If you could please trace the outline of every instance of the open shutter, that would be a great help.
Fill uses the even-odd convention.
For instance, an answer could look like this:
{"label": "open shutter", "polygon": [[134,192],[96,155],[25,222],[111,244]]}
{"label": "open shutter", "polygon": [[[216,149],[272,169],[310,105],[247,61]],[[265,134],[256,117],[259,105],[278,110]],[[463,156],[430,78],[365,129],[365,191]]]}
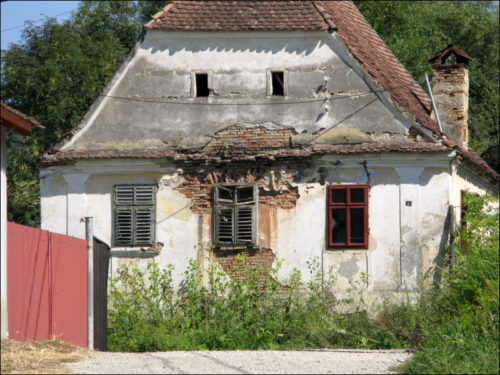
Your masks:
{"label": "open shutter", "polygon": [[216,213],[216,239],[217,243],[224,244],[232,244],[234,237],[234,207],[218,207]]}
{"label": "open shutter", "polygon": [[118,245],[128,245],[132,243],[133,237],[133,208],[125,207],[118,207],[115,212],[115,243]]}
{"label": "open shutter", "polygon": [[237,207],[236,216],[236,243],[252,243],[254,236],[254,224],[253,226],[254,218],[254,205],[249,205],[247,206],[241,206]]}

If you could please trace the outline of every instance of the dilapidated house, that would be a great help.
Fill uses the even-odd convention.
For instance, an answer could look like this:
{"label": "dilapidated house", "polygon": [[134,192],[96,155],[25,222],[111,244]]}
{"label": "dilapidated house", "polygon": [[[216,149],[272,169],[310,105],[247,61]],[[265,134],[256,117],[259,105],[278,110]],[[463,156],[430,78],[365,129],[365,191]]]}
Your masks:
{"label": "dilapidated house", "polygon": [[279,259],[284,263],[279,274],[285,276],[297,267],[306,279],[310,277],[306,263],[316,258],[323,272],[336,275],[339,291],[346,290],[365,272],[370,295],[383,297],[416,288],[421,277],[443,258],[449,237],[451,210],[459,215],[461,190],[497,193],[498,175],[467,146],[468,63],[473,59],[451,45],[433,57],[433,89],[443,124],[440,128],[428,94],[419,86],[350,1],[208,1],[173,1],[151,19],[131,53],[77,127],[44,156],[41,174],[42,228],[84,238],[83,216],[93,216],[96,235],[112,247],[113,267],[134,257],[154,257],[161,265],[174,264],[174,281],[180,282],[190,259],[197,258],[205,269],[214,262],[227,271],[233,266],[236,254],[247,254],[251,264],[273,267]]}

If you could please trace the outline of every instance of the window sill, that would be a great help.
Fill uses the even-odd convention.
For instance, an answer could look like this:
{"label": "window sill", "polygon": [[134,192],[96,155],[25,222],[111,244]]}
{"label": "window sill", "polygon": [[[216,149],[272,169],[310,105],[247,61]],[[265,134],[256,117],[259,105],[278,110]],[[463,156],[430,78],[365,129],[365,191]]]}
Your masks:
{"label": "window sill", "polygon": [[159,255],[160,252],[156,250],[143,250],[120,248],[115,248],[117,249],[112,249],[110,252],[111,257],[120,258],[152,258]]}
{"label": "window sill", "polygon": [[216,252],[221,253],[233,253],[246,250],[249,251],[257,251],[261,249],[261,247],[257,245],[252,244],[244,245],[222,245],[218,244],[213,246],[213,250]]}

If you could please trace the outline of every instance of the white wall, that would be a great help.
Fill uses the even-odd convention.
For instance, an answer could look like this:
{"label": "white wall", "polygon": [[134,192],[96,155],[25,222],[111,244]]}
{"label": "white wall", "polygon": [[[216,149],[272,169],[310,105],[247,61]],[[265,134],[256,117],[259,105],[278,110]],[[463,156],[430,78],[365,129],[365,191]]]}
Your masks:
{"label": "white wall", "polygon": [[[423,276],[443,254],[444,246],[447,242],[445,225],[448,206],[450,180],[448,156],[436,154],[426,156],[385,154],[387,155],[324,156],[312,166],[302,171],[295,183],[300,196],[294,209],[275,208],[275,220],[271,220],[270,239],[268,245],[283,264],[280,274],[284,279],[295,268],[300,269],[305,281],[311,278],[306,262],[316,257],[325,274],[332,273],[337,279],[337,289],[344,292],[355,286],[363,273],[368,275],[368,292],[382,296],[393,293],[417,288]],[[113,185],[122,183],[147,184],[158,184],[156,212],[156,240],[165,245],[157,259],[161,265],[175,264],[174,281],[179,284],[190,259],[199,259],[198,243],[210,244],[212,230],[206,222],[199,229],[199,217],[191,211],[189,199],[174,188],[183,181],[182,171],[172,164],[135,160],[79,161],[72,167],[52,167],[42,170],[42,228],[58,232],[80,225],[76,223],[78,217],[93,216],[95,234],[110,245],[111,239]],[[326,218],[326,191],[329,184],[369,184],[369,249],[330,250],[326,248],[325,232]],[[73,190],[85,191],[84,195],[66,194],[67,181],[74,181],[75,175],[82,185]],[[112,258],[113,268],[128,260],[121,258]],[[67,207],[81,210],[70,215]],[[318,183],[321,172],[327,184]],[[83,233],[69,232],[83,238]],[[143,266],[149,261],[141,260]]]}

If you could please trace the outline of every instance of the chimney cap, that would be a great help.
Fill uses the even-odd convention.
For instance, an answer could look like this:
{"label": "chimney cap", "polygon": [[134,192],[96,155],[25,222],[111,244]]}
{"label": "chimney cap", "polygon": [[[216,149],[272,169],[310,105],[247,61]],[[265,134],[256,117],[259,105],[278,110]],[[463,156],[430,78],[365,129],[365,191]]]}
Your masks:
{"label": "chimney cap", "polygon": [[460,63],[467,65],[469,61],[474,61],[474,59],[472,58],[463,51],[455,47],[452,44],[448,44],[446,48],[438,52],[432,57],[428,61],[434,64],[443,65],[448,57],[452,54],[456,56],[457,63],[462,64]]}

